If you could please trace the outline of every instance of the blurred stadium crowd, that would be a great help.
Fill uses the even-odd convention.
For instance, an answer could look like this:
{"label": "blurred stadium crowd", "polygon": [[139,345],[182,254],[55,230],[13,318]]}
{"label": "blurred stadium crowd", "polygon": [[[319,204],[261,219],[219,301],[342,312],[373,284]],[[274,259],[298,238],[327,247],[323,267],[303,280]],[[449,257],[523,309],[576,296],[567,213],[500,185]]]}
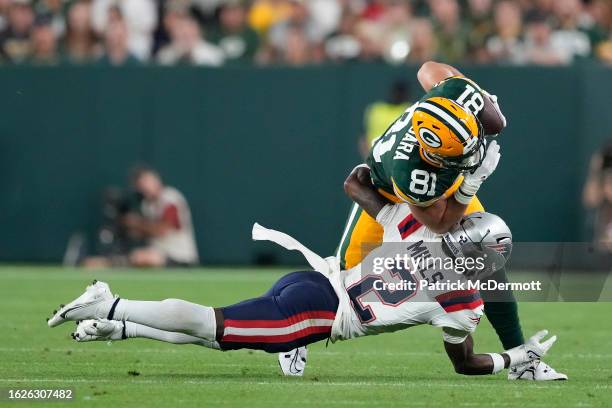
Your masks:
{"label": "blurred stadium crowd", "polygon": [[0,61],[5,64],[55,65],[60,64],[95,64],[104,65],[149,64],[175,65],[274,64],[299,65],[357,60],[418,63],[430,59],[439,59],[449,63],[487,63],[561,65],[587,60],[600,60],[612,64],[612,1],[606,0],[249,0],[0,0]]}

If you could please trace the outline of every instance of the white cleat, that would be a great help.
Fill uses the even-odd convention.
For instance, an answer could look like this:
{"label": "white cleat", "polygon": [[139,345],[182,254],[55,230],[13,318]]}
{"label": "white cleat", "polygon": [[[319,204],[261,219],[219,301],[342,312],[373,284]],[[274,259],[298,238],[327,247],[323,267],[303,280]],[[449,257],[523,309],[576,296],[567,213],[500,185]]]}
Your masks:
{"label": "white cleat", "polygon": [[534,360],[510,369],[508,375],[508,380],[520,380],[543,381],[567,380],[568,379],[567,375],[558,372],[547,364],[540,360]]}
{"label": "white cleat", "polygon": [[88,286],[83,294],[73,301],[66,305],[60,305],[59,310],[54,311],[52,317],[47,322],[50,327],[55,327],[67,321],[77,321],[107,316],[98,316],[97,310],[101,303],[110,300],[114,298],[108,284],[94,280],[92,284]]}
{"label": "white cleat", "polygon": [[71,333],[71,337],[78,342],[102,341],[117,340],[121,340],[125,338],[125,323],[121,321],[110,321],[105,319],[95,320],[89,319],[91,320],[85,320],[78,322],[77,328],[75,332]]}
{"label": "white cleat", "polygon": [[306,347],[300,347],[284,353],[279,353],[278,358],[279,364],[282,371],[285,376],[303,376],[307,360],[308,351]]}

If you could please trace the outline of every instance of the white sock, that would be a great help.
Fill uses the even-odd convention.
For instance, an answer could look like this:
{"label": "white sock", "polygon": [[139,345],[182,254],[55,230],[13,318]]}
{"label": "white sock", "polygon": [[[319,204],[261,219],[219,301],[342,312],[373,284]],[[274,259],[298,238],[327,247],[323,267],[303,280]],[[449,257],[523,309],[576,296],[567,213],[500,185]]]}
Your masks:
{"label": "white sock", "polygon": [[124,299],[119,299],[116,304],[112,314],[109,318],[137,323],[146,326],[169,332],[178,332],[205,339],[214,342],[216,338],[216,322],[214,308],[205,306],[178,299],[168,299],[161,301],[136,301]]}
{"label": "white sock", "polygon": [[176,344],[193,344],[219,350],[220,348],[219,344],[215,341],[211,341],[198,337],[192,336],[182,333],[165,331],[132,322],[126,321],[125,324],[125,334],[127,338],[145,338]]}

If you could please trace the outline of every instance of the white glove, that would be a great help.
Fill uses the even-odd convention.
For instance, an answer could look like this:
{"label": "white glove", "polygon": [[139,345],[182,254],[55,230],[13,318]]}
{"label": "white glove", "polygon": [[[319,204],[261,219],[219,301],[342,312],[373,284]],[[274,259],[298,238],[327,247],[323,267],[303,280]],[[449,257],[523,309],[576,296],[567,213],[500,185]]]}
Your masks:
{"label": "white glove", "polygon": [[503,352],[510,357],[510,362],[509,367],[512,367],[523,364],[530,361],[541,359],[548,351],[550,349],[557,339],[557,335],[550,337],[548,340],[541,342],[548,334],[548,330],[543,330],[538,332],[530,338],[528,340],[525,344]]}
{"label": "white glove", "polygon": [[457,201],[462,204],[468,205],[482,184],[496,169],[501,156],[500,151],[500,147],[496,141],[492,141],[487,148],[486,156],[480,166],[472,173],[467,173],[464,177],[463,181],[459,188],[455,191],[454,196]]}
{"label": "white glove", "polygon": [[482,91],[491,101],[494,107],[502,120],[503,126],[504,129],[507,125],[507,121],[505,117],[501,111],[498,101],[498,97],[495,95],[490,94],[486,91]]}

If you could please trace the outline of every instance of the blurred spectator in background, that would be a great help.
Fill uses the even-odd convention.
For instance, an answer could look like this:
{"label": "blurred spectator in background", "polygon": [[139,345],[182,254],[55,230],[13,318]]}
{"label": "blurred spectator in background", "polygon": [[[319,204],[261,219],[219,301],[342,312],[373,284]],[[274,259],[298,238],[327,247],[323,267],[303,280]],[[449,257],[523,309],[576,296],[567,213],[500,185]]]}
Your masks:
{"label": "blurred spectator in background", "polygon": [[355,26],[357,21],[357,17],[351,13],[345,12],[342,16],[339,23],[338,29],[329,36],[324,45],[325,54],[328,59],[332,61],[353,60],[359,57],[361,50],[361,45],[355,34]]}
{"label": "blurred spectator in background", "polygon": [[408,57],[408,62],[415,64],[420,64],[435,58],[437,53],[437,41],[435,37],[433,26],[429,19],[421,18],[413,19],[411,26],[411,48]]}
{"label": "blurred spectator in background", "polygon": [[274,25],[278,22],[287,19],[291,12],[291,6],[288,0],[254,0],[249,13],[249,23],[253,28],[262,34],[264,34]]}
{"label": "blurred spectator in background", "polygon": [[31,54],[28,59],[28,63],[35,65],[56,65],[60,63],[60,59],[58,54],[56,33],[52,25],[52,20],[51,16],[39,16],[36,20],[31,34],[32,50]]}
{"label": "blurred spectator in background", "polygon": [[156,3],[152,0],[92,0],[92,24],[98,36],[102,37],[112,16],[112,13],[115,9],[123,17],[128,31],[128,50],[139,59],[144,61],[149,59],[153,45],[153,36],[158,20]]}
{"label": "blurred spectator in background", "polygon": [[104,53],[97,63],[102,66],[114,66],[135,65],[139,65],[140,61],[128,50],[128,33],[126,25],[122,18],[120,18],[109,21],[108,26],[105,32],[104,46]]}
{"label": "blurred spectator in background", "polygon": [[418,63],[433,57],[451,63],[478,63],[564,65],[591,59],[612,63],[612,0],[607,0],[0,0],[0,62],[19,63],[31,56],[34,38],[31,33],[35,16],[50,16],[55,37],[61,43],[60,58],[75,64],[88,63],[102,56],[101,44],[117,34],[117,26],[111,23],[120,17],[125,23],[129,53],[141,61],[150,60],[165,64],[183,63],[216,66],[226,63],[303,65],[330,61],[338,63],[353,61],[403,63]]}
{"label": "blurred spectator in background", "polygon": [[612,62],[612,3],[608,0],[592,0],[587,5],[587,12],[592,24],[588,32],[592,46],[594,56],[606,62]]}
{"label": "blurred spectator in background", "polygon": [[294,65],[305,65],[322,59],[322,54],[320,46],[323,39],[322,33],[317,31],[317,25],[305,5],[305,1],[297,0],[289,0],[290,8],[286,18],[278,20],[269,30],[268,38],[272,60],[280,63]]}
{"label": "blurred spectator in background", "polygon": [[370,0],[366,1],[361,12],[361,16],[364,20],[369,21],[379,21],[384,15],[388,0]]}
{"label": "blurred spectator in background", "polygon": [[252,28],[247,25],[247,10],[244,0],[227,0],[227,2],[221,6],[219,13],[219,23],[215,30],[211,32],[209,37],[211,42],[217,45],[223,50],[226,62],[230,63],[235,62],[241,63],[253,61],[259,46],[259,39],[258,35]]}
{"label": "blurred spectator in background", "polygon": [[494,12],[494,18],[495,30],[493,35],[486,43],[487,50],[493,61],[505,63],[517,62],[523,60],[524,46],[522,40],[522,18],[521,11],[518,4],[509,0],[504,0],[496,4]]}
{"label": "blurred spectator in background", "polygon": [[412,15],[412,11],[409,3],[401,0],[390,0],[379,23],[382,29],[381,38],[382,53],[385,60],[391,63],[397,64],[405,62],[410,52],[410,48],[411,34],[410,30]]}
{"label": "blurred spectator in background", "polygon": [[303,28],[298,25],[290,25],[286,30],[282,48],[276,50],[277,62],[284,64],[296,66],[307,65],[319,60],[319,56],[316,51]]}
{"label": "blurred spectator in background", "polygon": [[17,63],[23,62],[31,53],[31,29],[32,31],[35,16],[31,4],[29,0],[12,0],[7,12],[7,23],[5,28],[0,35],[0,46],[3,59],[8,62]]}
{"label": "blurred spectator in background", "polygon": [[[204,19],[202,20],[208,22],[208,17],[213,17],[217,8],[225,4],[229,0],[178,0],[188,4],[193,9]],[[242,0],[246,3],[252,0]]]}
{"label": "blurred spectator in background", "polygon": [[378,101],[371,104],[366,108],[364,115],[364,134],[359,141],[359,149],[363,158],[367,157],[374,140],[383,135],[391,123],[403,114],[406,109],[410,106],[408,85],[402,81],[398,81],[391,85],[387,99],[383,101]]}
{"label": "blurred spectator in background", "polygon": [[37,15],[44,15],[50,18],[51,22],[56,38],[61,38],[65,34],[66,28],[65,16],[64,16],[66,0],[37,0],[35,10]]}
{"label": "blurred spectator in background", "polygon": [[612,142],[608,142],[603,148],[592,156],[588,175],[583,192],[583,203],[586,209],[592,211],[593,215],[593,233],[594,241],[598,248],[605,252],[612,252]]}
{"label": "blurred spectator in background", "polygon": [[554,29],[551,40],[556,49],[563,53],[563,62],[570,62],[577,58],[586,58],[590,56],[591,52],[590,40],[586,32],[587,28],[586,14],[583,13],[581,0],[555,0],[553,9],[555,22]]}
{"label": "blurred spectator in background", "polygon": [[173,18],[168,28],[171,42],[160,50],[157,57],[158,62],[164,65],[174,65],[178,64],[191,65],[199,65],[218,66],[224,63],[224,55],[222,50],[218,47],[204,40],[199,26],[196,20],[188,14],[181,13],[177,13]]}
{"label": "blurred spectator in background", "polygon": [[91,24],[91,7],[89,1],[83,0],[76,0],[70,7],[68,11],[67,28],[63,46],[63,51],[69,63],[78,64],[90,63],[99,57],[101,50]]}
{"label": "blurred spectator in background", "polygon": [[538,12],[534,12],[527,17],[526,26],[526,36],[522,54],[515,53],[513,57],[513,62],[518,63],[524,63],[540,65],[557,65],[569,63],[570,61],[569,55],[553,43],[551,35],[552,31],[550,26],[547,22],[546,16]]}
{"label": "blurred spectator in background", "polygon": [[429,2],[433,17],[438,48],[438,58],[448,63],[457,63],[461,61],[467,53],[468,29],[461,19],[460,10],[457,0],[430,0]]}
{"label": "blurred spectator in background", "polygon": [[12,1],[13,0],[0,0],[0,33],[4,32],[8,26],[8,12],[10,8]]}
{"label": "blurred spectator in background", "polygon": [[335,31],[339,27],[340,21],[343,11],[342,3],[346,3],[346,0],[303,0],[308,9],[309,14],[311,15],[315,31],[320,34],[319,42],[326,38]]}
{"label": "blurred spectator in background", "polygon": [[493,18],[493,0],[468,0],[467,13],[467,24],[469,25],[468,44],[468,56],[476,62],[487,62],[488,58],[485,47],[487,38],[492,34],[494,29]]}

